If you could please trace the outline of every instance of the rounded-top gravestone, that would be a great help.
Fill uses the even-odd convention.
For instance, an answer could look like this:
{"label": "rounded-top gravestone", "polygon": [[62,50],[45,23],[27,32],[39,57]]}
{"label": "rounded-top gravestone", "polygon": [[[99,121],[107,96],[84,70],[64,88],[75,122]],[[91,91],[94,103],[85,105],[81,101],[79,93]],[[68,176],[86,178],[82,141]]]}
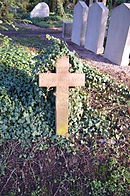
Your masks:
{"label": "rounded-top gravestone", "polygon": [[30,18],[38,17],[41,18],[48,17],[49,15],[49,7],[46,3],[42,2],[40,3],[38,3],[31,12],[30,14]]}

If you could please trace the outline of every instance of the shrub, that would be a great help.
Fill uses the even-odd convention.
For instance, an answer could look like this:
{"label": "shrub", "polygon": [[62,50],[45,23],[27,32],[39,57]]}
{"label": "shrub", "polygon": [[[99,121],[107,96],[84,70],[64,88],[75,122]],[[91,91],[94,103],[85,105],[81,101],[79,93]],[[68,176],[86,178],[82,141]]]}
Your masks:
{"label": "shrub", "polygon": [[[55,89],[38,88],[38,73],[40,72],[55,71],[55,60],[64,54],[69,56],[71,65],[70,72],[79,71],[77,70],[83,71],[86,75],[86,87],[72,89],[70,90],[69,105],[69,111],[71,118],[69,118],[69,131],[75,135],[81,133],[83,140],[86,140],[85,134],[89,134],[90,137],[94,134],[101,134],[103,137],[113,135],[117,127],[111,124],[111,117],[102,112],[91,103],[93,100],[93,96],[96,96],[96,99],[100,105],[97,107],[101,108],[103,103],[99,103],[102,97],[102,102],[107,100],[111,106],[114,104],[118,106],[127,103],[127,98],[129,95],[129,91],[127,87],[120,85],[118,85],[113,81],[107,77],[98,73],[94,70],[85,65],[83,65],[73,53],[68,50],[64,42],[54,39],[51,45],[44,50],[38,55],[29,52],[22,47],[9,44],[6,36],[4,39],[4,47],[2,47],[0,53],[1,63],[1,81],[0,79],[1,87],[1,103],[0,107],[2,115],[1,118],[1,129],[2,139],[4,134],[6,138],[20,138],[29,140],[36,137],[41,136],[47,132],[52,130],[55,131],[54,126],[55,122],[54,118],[55,106],[55,100],[53,94]],[[92,92],[95,95],[91,95]]]}

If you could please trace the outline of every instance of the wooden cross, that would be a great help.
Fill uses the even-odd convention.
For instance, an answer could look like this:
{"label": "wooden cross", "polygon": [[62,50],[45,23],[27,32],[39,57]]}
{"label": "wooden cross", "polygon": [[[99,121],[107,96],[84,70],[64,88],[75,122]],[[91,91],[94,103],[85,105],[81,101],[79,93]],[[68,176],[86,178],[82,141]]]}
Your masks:
{"label": "wooden cross", "polygon": [[68,105],[69,91],[69,87],[82,86],[86,85],[85,84],[85,74],[69,73],[69,71],[68,71],[70,66],[69,62],[69,58],[64,56],[60,59],[57,60],[56,67],[56,73],[43,73],[39,74],[39,87],[56,87],[56,131],[58,135],[66,136],[68,132]]}

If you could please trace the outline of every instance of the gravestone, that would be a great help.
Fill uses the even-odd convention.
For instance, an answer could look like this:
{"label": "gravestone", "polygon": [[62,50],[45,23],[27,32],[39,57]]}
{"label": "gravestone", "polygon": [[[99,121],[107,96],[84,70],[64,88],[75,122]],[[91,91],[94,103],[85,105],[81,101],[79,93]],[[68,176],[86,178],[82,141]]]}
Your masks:
{"label": "gravestone", "polygon": [[88,16],[87,27],[86,31],[85,46],[86,49],[91,51],[97,54],[99,54],[103,53],[104,49],[103,46],[106,29],[106,25],[108,16],[108,10],[106,6],[101,2],[97,3],[94,3],[91,7],[90,5]]}
{"label": "gravestone", "polygon": [[69,87],[82,86],[86,85],[85,84],[85,74],[69,73],[69,71],[68,71],[70,66],[69,63],[69,58],[67,57],[63,57],[57,61],[56,66],[56,73],[43,73],[39,74],[39,87],[56,87],[56,130],[58,135],[66,136],[68,132],[68,105],[69,91]]}
{"label": "gravestone", "polygon": [[62,38],[65,39],[71,39],[72,31],[72,24],[74,23],[71,22],[63,21],[62,32]]}
{"label": "gravestone", "polygon": [[124,3],[114,9],[113,9],[110,21],[110,25],[109,27],[108,34],[105,51],[104,56],[106,58],[113,62],[113,63],[124,66],[129,64],[130,46],[130,3]]}
{"label": "gravestone", "polygon": [[31,12],[30,14],[30,18],[38,17],[41,18],[48,17],[49,15],[49,7],[46,3],[42,2],[40,3],[38,3]]}
{"label": "gravestone", "polygon": [[86,27],[87,23],[88,10],[88,6],[84,3],[86,2],[80,1],[75,5],[74,10],[74,14],[73,21],[72,34],[71,41],[76,44],[80,46],[84,46],[85,40]]}

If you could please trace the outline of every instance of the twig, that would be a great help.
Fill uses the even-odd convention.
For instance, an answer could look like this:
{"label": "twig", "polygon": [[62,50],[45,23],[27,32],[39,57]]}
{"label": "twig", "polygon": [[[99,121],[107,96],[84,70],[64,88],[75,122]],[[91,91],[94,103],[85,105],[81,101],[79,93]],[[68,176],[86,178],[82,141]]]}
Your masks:
{"label": "twig", "polygon": [[33,169],[31,165],[31,164],[30,162],[30,167],[35,181],[37,183],[35,174]]}
{"label": "twig", "polygon": [[61,152],[65,161],[66,166],[69,173],[70,173],[70,172],[67,161],[65,157],[64,153],[61,149]]}
{"label": "twig", "polygon": [[55,196],[56,196],[56,195],[58,192],[60,188],[61,184],[61,183],[60,181],[59,186],[54,195]]}
{"label": "twig", "polygon": [[13,146],[11,150],[9,150],[9,152],[6,159],[5,158],[5,163],[13,153],[16,148],[19,144],[19,142],[17,142],[15,146],[14,144],[14,148]]}
{"label": "twig", "polygon": [[2,189],[0,193],[0,196],[1,194],[7,185],[9,181],[16,169],[16,167],[11,173],[5,184]]}
{"label": "twig", "polygon": [[63,188],[66,192],[67,194],[68,192],[68,195],[72,196],[69,192],[64,186]]}

